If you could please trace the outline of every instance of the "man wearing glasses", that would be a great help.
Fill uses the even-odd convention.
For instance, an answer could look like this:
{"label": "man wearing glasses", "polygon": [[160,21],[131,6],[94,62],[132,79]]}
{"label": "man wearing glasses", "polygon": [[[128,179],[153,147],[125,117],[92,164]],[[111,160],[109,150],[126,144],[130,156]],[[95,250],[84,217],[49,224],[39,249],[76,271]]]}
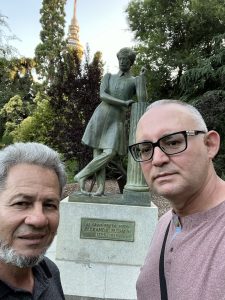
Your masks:
{"label": "man wearing glasses", "polygon": [[151,104],[138,123],[135,144],[128,147],[134,159],[141,164],[142,170],[150,190],[166,198],[171,202],[172,209],[160,218],[151,245],[137,282],[137,292],[138,300],[167,300],[220,300],[225,298],[225,182],[216,173],[212,161],[218,151],[220,142],[219,134],[215,130],[208,131],[205,123],[199,112],[191,105],[175,100],[160,100]]}

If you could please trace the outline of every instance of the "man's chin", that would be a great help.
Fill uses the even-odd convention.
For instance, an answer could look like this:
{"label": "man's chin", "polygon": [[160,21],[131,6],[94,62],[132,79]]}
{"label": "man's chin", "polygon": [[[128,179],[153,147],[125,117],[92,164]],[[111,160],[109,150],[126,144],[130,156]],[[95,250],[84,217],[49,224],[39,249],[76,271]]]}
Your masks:
{"label": "man's chin", "polygon": [[159,196],[163,197],[169,200],[169,199],[174,198],[172,197],[176,195],[174,194],[176,194],[174,189],[170,186],[171,187],[167,186],[167,187],[165,186],[161,187],[163,186],[159,187],[153,188],[153,192]]}
{"label": "man's chin", "polygon": [[12,265],[21,268],[28,268],[32,267],[36,265],[41,261],[42,261],[46,252],[47,248],[43,249],[44,250],[36,254],[34,253],[31,254],[26,252],[22,254],[20,253],[16,250],[5,244],[4,245],[0,243],[0,261],[4,262],[4,263]]}
{"label": "man's chin", "polygon": [[40,263],[44,258],[44,254],[43,254],[36,256],[32,256],[16,255],[13,260],[9,261],[8,263],[17,267],[22,268],[31,268]]}

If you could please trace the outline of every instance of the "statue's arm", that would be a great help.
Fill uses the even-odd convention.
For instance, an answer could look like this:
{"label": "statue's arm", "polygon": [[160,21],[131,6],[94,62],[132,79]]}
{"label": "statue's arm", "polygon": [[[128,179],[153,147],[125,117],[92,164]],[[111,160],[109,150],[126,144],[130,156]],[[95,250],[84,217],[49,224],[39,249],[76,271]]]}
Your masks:
{"label": "statue's arm", "polygon": [[135,101],[131,100],[122,100],[114,97],[103,91],[104,92],[100,92],[100,99],[105,102],[112,105],[121,106],[127,107]]}
{"label": "statue's arm", "polygon": [[106,74],[103,78],[100,87],[100,97],[101,101],[103,101],[109,104],[118,106],[122,106],[127,107],[135,101],[131,100],[125,100],[119,99],[110,95],[108,92],[108,84],[110,76],[110,74]]}
{"label": "statue's arm", "polygon": [[148,98],[147,93],[146,75],[146,73],[147,69],[144,67],[142,67],[140,74],[140,75],[135,78],[136,80],[136,93],[138,101],[144,102],[147,101]]}

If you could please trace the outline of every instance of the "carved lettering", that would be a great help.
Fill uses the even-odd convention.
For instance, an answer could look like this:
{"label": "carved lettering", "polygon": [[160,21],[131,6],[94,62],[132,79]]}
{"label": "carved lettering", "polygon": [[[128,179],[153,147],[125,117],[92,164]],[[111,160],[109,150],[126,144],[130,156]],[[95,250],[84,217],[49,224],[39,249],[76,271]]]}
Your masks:
{"label": "carved lettering", "polygon": [[98,219],[82,218],[81,221],[81,225],[80,238],[85,239],[97,239],[101,240],[102,239],[107,240],[120,241],[133,242],[134,240],[135,226],[135,222],[133,221],[108,220],[104,219]]}

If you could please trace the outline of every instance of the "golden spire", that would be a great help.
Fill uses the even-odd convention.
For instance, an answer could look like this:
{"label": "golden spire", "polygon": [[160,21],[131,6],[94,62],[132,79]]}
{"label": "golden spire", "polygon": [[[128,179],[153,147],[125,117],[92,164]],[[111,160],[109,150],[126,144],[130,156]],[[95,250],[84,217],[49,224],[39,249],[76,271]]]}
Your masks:
{"label": "golden spire", "polygon": [[68,40],[68,45],[73,47],[77,49],[78,50],[78,54],[81,60],[84,52],[82,44],[80,43],[79,36],[79,30],[80,30],[76,16],[77,0],[74,0],[74,10],[73,17],[71,21],[71,25],[69,25]]}

